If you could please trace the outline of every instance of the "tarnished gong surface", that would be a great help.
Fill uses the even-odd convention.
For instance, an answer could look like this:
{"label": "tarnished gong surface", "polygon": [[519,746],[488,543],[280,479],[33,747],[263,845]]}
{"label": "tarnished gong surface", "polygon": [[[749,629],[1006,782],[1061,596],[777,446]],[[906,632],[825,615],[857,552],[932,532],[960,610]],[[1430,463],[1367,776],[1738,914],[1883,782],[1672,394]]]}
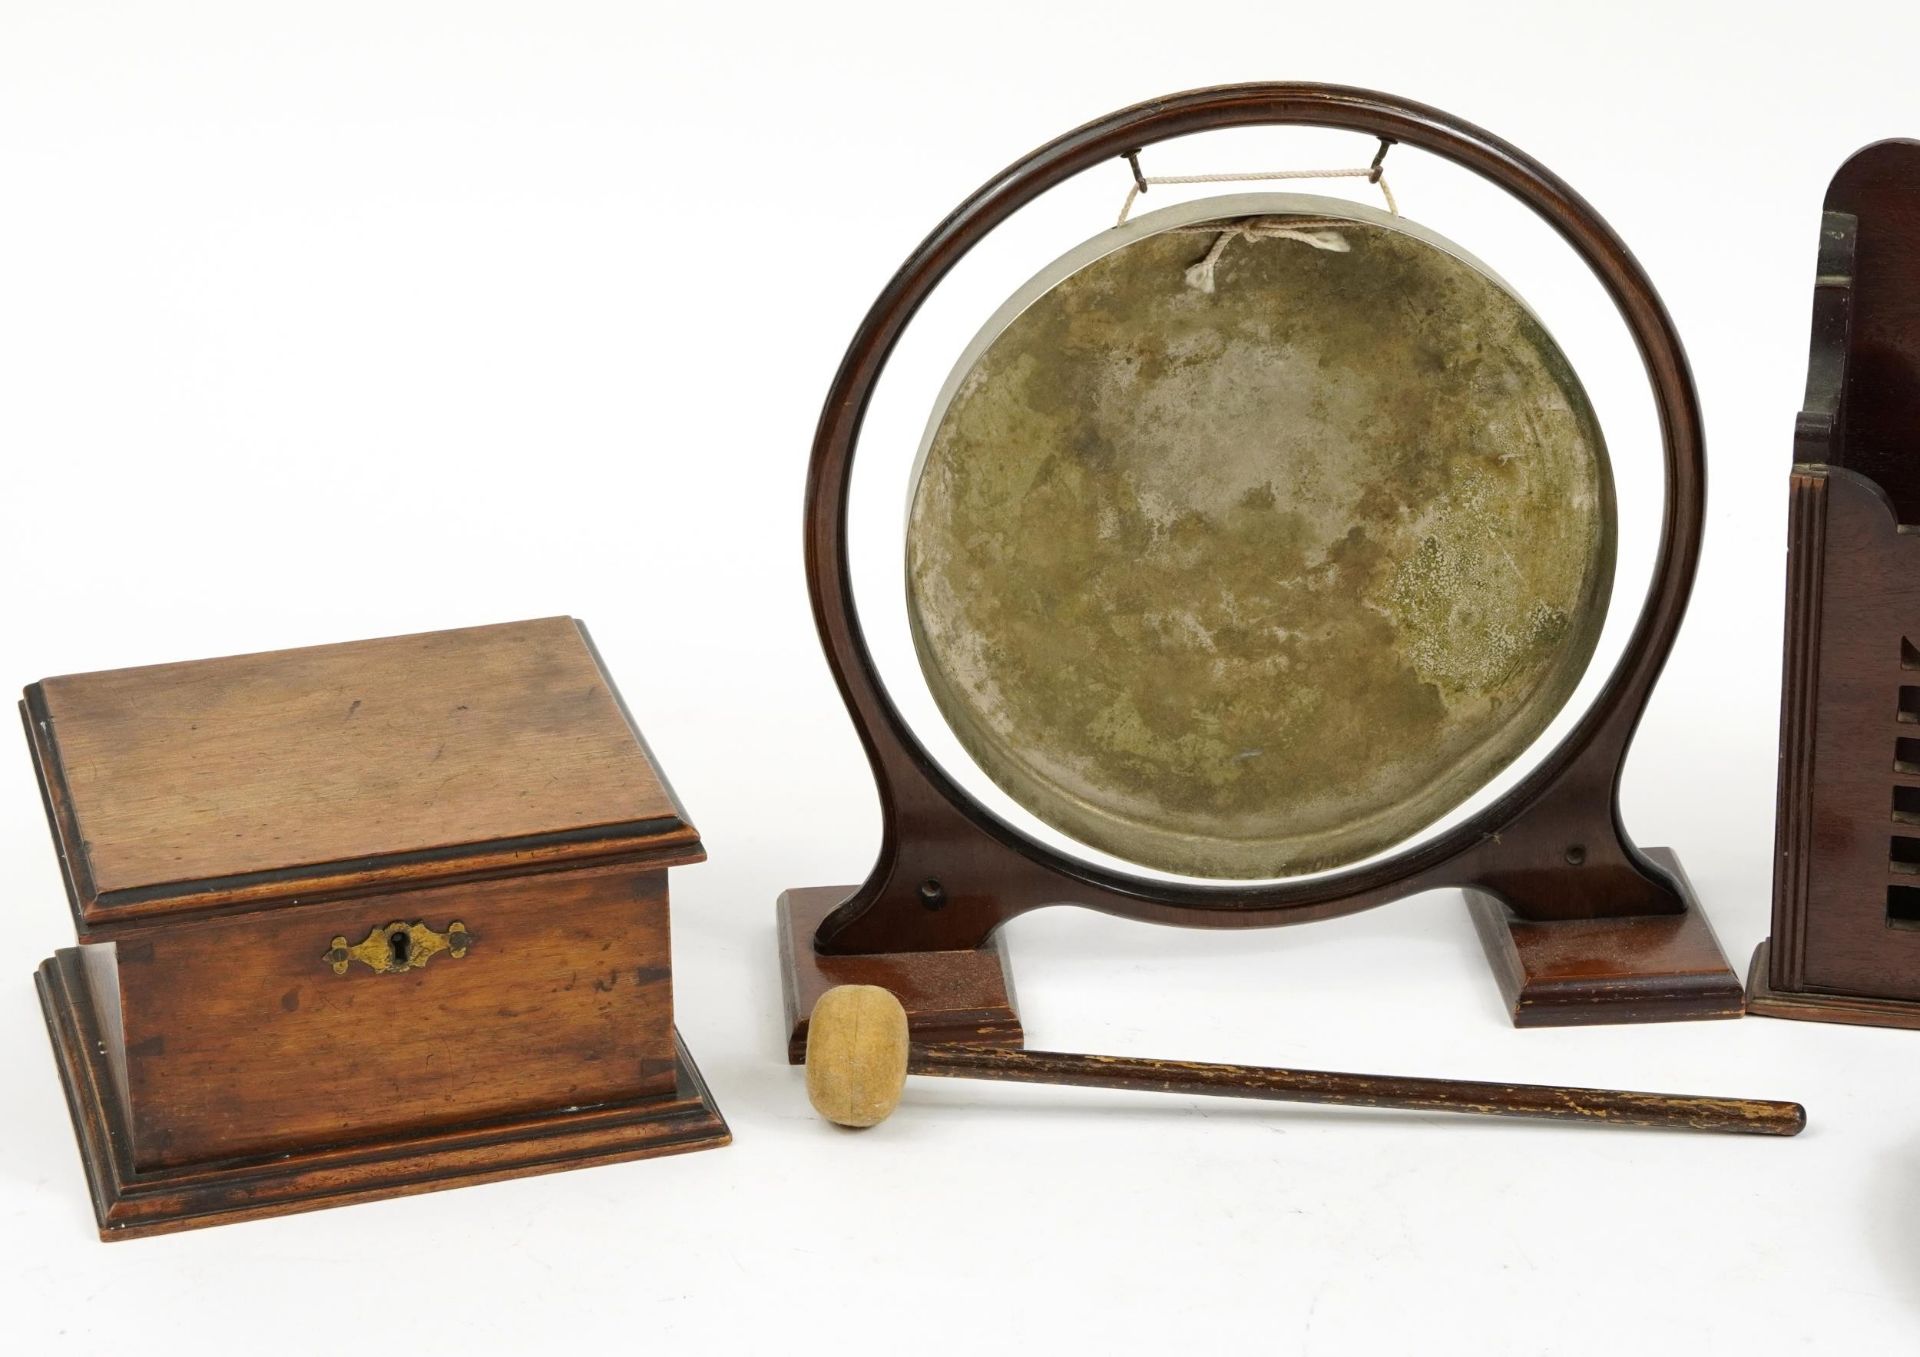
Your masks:
{"label": "tarnished gong surface", "polygon": [[[973,759],[1022,806],[1080,841],[1151,868],[1204,877],[1284,877],[1359,861],[1414,836],[1484,785],[1533,742],[1574,690],[1602,629],[1615,552],[1613,484],[1598,421],[1566,358],[1523,302],[1468,254],[1402,219],[1339,200],[1255,193],[1169,208],[1104,234],[1045,270],[990,321],[948,382],[922,451],[907,529],[909,612],[919,657],[938,706]],[[1226,230],[1255,218],[1263,224],[1224,242],[1208,280],[1201,264]]]}

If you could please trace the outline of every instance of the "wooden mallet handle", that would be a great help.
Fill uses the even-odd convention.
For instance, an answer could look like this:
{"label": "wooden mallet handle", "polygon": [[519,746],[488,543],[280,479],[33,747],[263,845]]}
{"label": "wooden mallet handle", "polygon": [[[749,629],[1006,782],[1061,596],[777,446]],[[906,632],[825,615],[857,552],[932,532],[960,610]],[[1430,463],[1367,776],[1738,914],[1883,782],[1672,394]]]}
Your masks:
{"label": "wooden mallet handle", "polygon": [[1299,1102],[1540,1119],[1590,1121],[1619,1126],[1790,1136],[1805,1128],[1805,1111],[1796,1103],[1555,1086],[1450,1080],[960,1046],[912,1046],[907,1071],[914,1074]]}
{"label": "wooden mallet handle", "polygon": [[1606,1125],[1781,1136],[1797,1135],[1805,1126],[1805,1111],[1798,1103],[1567,1087],[1387,1076],[949,1045],[910,1045],[905,1012],[890,992],[874,986],[841,986],[822,996],[811,1017],[807,1061],[808,1093],[820,1114],[842,1125],[868,1126],[886,1118],[897,1104],[907,1074],[911,1074],[1424,1111],[1593,1122]]}

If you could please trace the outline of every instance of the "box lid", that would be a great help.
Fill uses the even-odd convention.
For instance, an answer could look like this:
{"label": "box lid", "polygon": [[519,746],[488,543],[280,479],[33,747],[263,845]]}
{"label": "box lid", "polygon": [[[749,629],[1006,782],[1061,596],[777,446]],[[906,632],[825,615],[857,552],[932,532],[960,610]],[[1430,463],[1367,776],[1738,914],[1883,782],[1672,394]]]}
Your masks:
{"label": "box lid", "polygon": [[703,858],[699,838],[633,725],[582,624],[568,617],[208,660],[50,678],[28,688],[21,706],[82,939],[181,916],[286,907],[350,892],[620,858],[674,866]]}

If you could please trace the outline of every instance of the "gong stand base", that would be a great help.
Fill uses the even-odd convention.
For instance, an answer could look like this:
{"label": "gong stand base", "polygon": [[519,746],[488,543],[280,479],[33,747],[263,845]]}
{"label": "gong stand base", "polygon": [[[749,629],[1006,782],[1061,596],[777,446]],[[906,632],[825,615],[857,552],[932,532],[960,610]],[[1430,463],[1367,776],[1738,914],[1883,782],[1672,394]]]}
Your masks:
{"label": "gong stand base", "polygon": [[1470,889],[1466,893],[1472,918],[1515,1026],[1522,1028],[1735,1018],[1744,1013],[1742,980],[1730,966],[1676,856],[1666,848],[1650,848],[1645,854],[1673,875],[1687,907],[1678,914],[1535,922],[1516,918],[1496,896]]}
{"label": "gong stand base", "polygon": [[[1678,883],[1685,907],[1682,913],[1536,922],[1517,918],[1494,894],[1471,889],[1465,891],[1471,915],[1515,1027],[1528,1028],[1738,1018],[1745,1010],[1742,979],[1729,963],[1676,856],[1666,848],[1643,850]],[[875,984],[894,993],[908,1013],[912,1041],[924,1044],[969,1044],[1020,1048],[1024,1043],[1005,947],[998,935],[978,949],[886,952],[860,955],[822,955],[814,946],[815,931],[830,912],[857,890],[851,886],[791,889],[778,897],[777,920],[789,1062],[804,1063],[809,1015],[818,997],[837,984]],[[1920,1027],[1920,1004],[1911,1006],[1908,1025]]]}
{"label": "gong stand base", "polygon": [[894,993],[908,1013],[912,1040],[926,1045],[959,1043],[1020,1048],[1024,1043],[1003,943],[997,936],[978,949],[829,956],[818,954],[813,943],[815,932],[828,914],[857,890],[856,886],[793,889],[780,894],[777,916],[789,1063],[804,1064],[809,1018],[816,1000],[831,987],[849,984],[877,985]]}

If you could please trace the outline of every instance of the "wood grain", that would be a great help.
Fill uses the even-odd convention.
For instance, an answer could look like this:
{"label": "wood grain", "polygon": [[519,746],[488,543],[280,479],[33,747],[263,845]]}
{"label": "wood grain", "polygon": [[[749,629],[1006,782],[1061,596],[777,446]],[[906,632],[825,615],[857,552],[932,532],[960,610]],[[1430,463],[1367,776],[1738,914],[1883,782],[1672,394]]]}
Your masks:
{"label": "wood grain", "polygon": [[1747,1012],[1755,1016],[1920,1030],[1920,1005],[1908,1000],[1828,993],[1815,990],[1777,990],[1770,981],[1771,955],[1775,943],[1770,938],[1757,946],[1749,967],[1746,998]]}
{"label": "wood grain", "polygon": [[[1902,638],[1920,643],[1920,539],[1902,531],[1874,483],[1840,466],[1824,468],[1824,567],[1818,620],[1817,717],[1806,734],[1811,752],[1789,813],[1807,816],[1804,852],[1783,858],[1779,870],[1802,873],[1799,928],[1784,919],[1783,939],[1798,934],[1793,986],[1842,994],[1920,1000],[1920,927],[1895,927],[1889,915],[1889,890],[1920,882],[1894,869],[1893,838],[1920,832],[1896,819],[1895,787],[1920,788],[1920,773],[1898,768],[1898,740],[1920,734],[1920,727],[1899,721],[1899,690],[1903,684],[1920,683],[1920,672],[1901,669]],[[1801,470],[1797,480],[1821,473]]]}
{"label": "wood grain", "polygon": [[1790,1136],[1805,1128],[1805,1110],[1795,1103],[1552,1085],[1501,1083],[971,1046],[909,1043],[907,1014],[893,994],[877,986],[847,985],[828,991],[814,1008],[806,1060],[807,1091],[814,1109],[829,1121],[851,1128],[871,1127],[886,1119],[897,1106],[908,1074],[1335,1105],[1591,1122],[1619,1126]]}
{"label": "wood grain", "polygon": [[36,982],[86,1172],[101,1239],[121,1240],[562,1170],[724,1146],[731,1142],[728,1128],[683,1044],[675,1044],[675,1082],[666,1094],[601,1105],[552,1109],[524,1116],[440,1126],[387,1139],[308,1147],[297,1152],[183,1168],[140,1172],[131,1162],[124,1129],[129,1112],[107,1065],[105,1032],[95,1017],[101,1003],[89,992],[88,969],[75,948],[61,951],[40,966]]}
{"label": "wood grain", "polygon": [[1738,1018],[1744,1011],[1742,984],[1730,965],[1678,859],[1669,849],[1654,847],[1644,851],[1674,875],[1690,906],[1679,914],[1538,922],[1514,917],[1499,898],[1482,891],[1467,891],[1469,909],[1515,1027],[1521,1028]]}
{"label": "wood grain", "polygon": [[[727,1132],[674,1034],[666,869],[704,854],[579,623],[562,619],[51,680],[28,689],[22,711],[82,942],[41,967],[40,990],[103,1233],[112,1238],[727,1142]],[[406,967],[347,954],[353,943],[401,937]]]}
{"label": "wood grain", "polygon": [[1789,487],[1788,558],[1772,934],[1749,981],[1749,1009],[1770,1016],[1894,1026],[1920,1026],[1920,769],[1920,588],[1920,374],[1920,141],[1887,141],[1868,147],[1841,167],[1828,192],[1821,224],[1806,398],[1797,425]]}
{"label": "wood grain", "polygon": [[502,861],[560,861],[694,839],[634,733],[579,623],[555,619],[49,679],[28,689],[25,713],[83,925],[150,913],[139,908],[290,898],[373,879],[389,868],[446,873]]}
{"label": "wood grain", "polygon": [[[116,947],[128,1066],[133,1164],[140,1170],[383,1137],[432,1125],[638,1097],[672,1088],[672,1004],[665,872],[599,868],[425,889],[178,928]],[[419,970],[382,975],[356,964],[340,976],[322,959],[332,935],[360,936],[395,919],[422,920],[439,931],[459,918],[475,940],[464,958],[440,956]]]}
{"label": "wood grain", "polygon": [[1856,221],[1855,274],[1847,348],[1844,427],[1832,460],[1856,471],[1883,487],[1901,523],[1920,524],[1920,461],[1915,455],[1920,435],[1920,141],[1894,139],[1864,148],[1836,172],[1823,205],[1828,212],[1844,214]]}
{"label": "wood grain", "polygon": [[906,1063],[909,1074],[1318,1104],[1596,1123],[1614,1126],[1776,1136],[1796,1136],[1807,1124],[1804,1109],[1797,1103],[1575,1087],[1501,1083],[1205,1063],[1157,1059],[954,1046],[914,1047]]}
{"label": "wood grain", "polygon": [[789,1064],[804,1063],[814,1005],[832,988],[843,985],[876,985],[892,992],[907,1011],[913,1040],[1020,1047],[1024,1039],[1003,942],[997,937],[981,948],[958,951],[924,951],[838,956],[817,952],[812,940],[819,925],[854,887],[793,889],[779,896],[777,922]]}

